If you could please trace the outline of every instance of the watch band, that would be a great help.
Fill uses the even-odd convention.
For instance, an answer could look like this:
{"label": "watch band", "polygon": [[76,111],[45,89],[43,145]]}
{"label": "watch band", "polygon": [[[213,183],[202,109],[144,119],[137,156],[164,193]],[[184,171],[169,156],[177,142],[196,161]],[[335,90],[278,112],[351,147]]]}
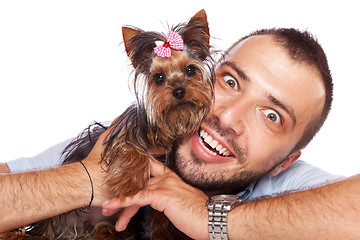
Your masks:
{"label": "watch band", "polygon": [[210,198],[208,203],[209,217],[209,225],[208,223],[209,230],[209,234],[210,240],[228,240],[227,229],[227,214],[232,208],[233,204],[237,203],[241,203],[241,199],[237,196],[231,195],[220,195]]}
{"label": "watch band", "polygon": [[210,240],[228,240],[227,233],[227,213],[230,209],[230,205],[229,203],[225,204],[227,205],[214,202],[209,204],[209,230]]}

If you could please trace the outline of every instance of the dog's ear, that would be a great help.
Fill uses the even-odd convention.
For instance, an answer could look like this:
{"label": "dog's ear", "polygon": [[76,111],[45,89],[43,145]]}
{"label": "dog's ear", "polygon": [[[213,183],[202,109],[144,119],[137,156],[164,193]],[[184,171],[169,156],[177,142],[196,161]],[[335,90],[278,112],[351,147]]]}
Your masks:
{"label": "dog's ear", "polygon": [[122,33],[125,46],[125,49],[129,58],[131,59],[134,52],[134,47],[135,47],[133,43],[132,44],[132,39],[137,35],[141,33],[141,31],[137,29],[135,29],[128,27],[122,27]]}
{"label": "dog's ear", "polygon": [[204,9],[202,9],[193,16],[186,25],[184,33],[182,35],[185,44],[200,57],[201,60],[205,60],[209,54],[209,50],[210,46],[209,43],[210,37],[208,24],[207,17],[206,13]]}
{"label": "dog's ear", "polygon": [[204,9],[203,9],[198,12],[191,18],[187,24],[188,29],[184,34],[184,42],[190,42],[195,40],[203,42],[205,44],[209,45],[209,37],[210,39],[207,17],[206,13]]}
{"label": "dog's ear", "polygon": [[122,33],[126,52],[131,61],[134,68],[140,68],[145,71],[144,67],[148,66],[154,51],[153,50],[156,45],[155,44],[154,36],[139,29],[128,27],[122,27]]}

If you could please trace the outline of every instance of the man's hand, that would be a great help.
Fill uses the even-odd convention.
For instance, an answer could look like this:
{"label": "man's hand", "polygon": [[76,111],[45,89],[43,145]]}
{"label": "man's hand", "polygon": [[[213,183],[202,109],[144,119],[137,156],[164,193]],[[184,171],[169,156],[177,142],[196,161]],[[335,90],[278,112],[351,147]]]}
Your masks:
{"label": "man's hand", "polygon": [[176,227],[190,237],[196,239],[209,239],[208,234],[208,216],[207,201],[208,197],[201,191],[185,183],[172,171],[156,160],[152,160],[151,165],[151,173],[152,177],[149,181],[146,188],[135,195],[126,198],[122,201],[116,197],[102,203],[104,216],[110,216],[122,208],[124,208],[120,216],[116,225],[116,230],[120,231],[124,230],[132,217],[133,217],[140,207],[148,205],[157,210],[164,213]]}
{"label": "man's hand", "polygon": [[[94,188],[94,196],[93,205],[100,206],[102,201],[114,196],[115,195],[111,195],[105,183],[106,169],[105,163],[101,162],[101,154],[104,147],[104,142],[110,131],[108,128],[105,132],[100,135],[95,145],[87,157],[82,161],[88,170],[90,174]],[[89,182],[89,187],[91,186]],[[86,174],[86,172],[83,173]]]}

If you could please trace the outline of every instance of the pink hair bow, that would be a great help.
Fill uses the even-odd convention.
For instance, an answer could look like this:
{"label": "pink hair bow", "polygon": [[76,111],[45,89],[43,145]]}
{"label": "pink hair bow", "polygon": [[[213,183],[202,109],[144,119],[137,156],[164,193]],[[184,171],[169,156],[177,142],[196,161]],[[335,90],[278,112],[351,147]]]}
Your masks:
{"label": "pink hair bow", "polygon": [[180,35],[176,32],[170,30],[167,36],[167,38],[163,45],[155,47],[154,50],[157,55],[161,57],[168,57],[168,59],[171,55],[171,49],[173,49],[178,50],[183,49],[183,41]]}

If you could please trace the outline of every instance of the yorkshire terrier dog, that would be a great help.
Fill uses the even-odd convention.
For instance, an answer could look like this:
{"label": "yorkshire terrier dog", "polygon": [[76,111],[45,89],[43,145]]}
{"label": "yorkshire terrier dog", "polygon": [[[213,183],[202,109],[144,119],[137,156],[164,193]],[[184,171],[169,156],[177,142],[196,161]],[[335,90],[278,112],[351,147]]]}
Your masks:
{"label": "yorkshire terrier dog", "polygon": [[[136,28],[122,27],[125,49],[134,69],[133,83],[137,101],[131,106],[109,126],[110,132],[105,141],[102,156],[107,174],[106,181],[114,196],[122,198],[136,194],[144,188],[150,176],[150,158],[162,155],[166,164],[170,161],[167,157],[174,142],[197,131],[203,118],[210,110],[213,99],[213,71],[209,40],[209,29],[205,11],[201,10],[192,17],[187,23],[174,26],[167,35],[155,32],[146,32]],[[125,232],[118,232],[114,230],[113,222],[101,223],[95,226],[89,221],[83,221],[79,224],[70,221],[69,216],[79,215],[86,218],[86,214],[81,210],[75,210],[58,216],[38,222],[24,228],[20,231],[15,231],[3,234],[0,238],[5,240],[14,239],[138,239],[144,238],[143,229],[145,221],[149,222],[150,239],[181,239],[185,237],[173,227],[169,220],[161,213],[153,212],[134,217]],[[107,128],[97,124],[96,128],[89,129],[89,133],[81,135],[65,149],[67,153],[64,164],[81,160],[88,155],[98,136]]]}

